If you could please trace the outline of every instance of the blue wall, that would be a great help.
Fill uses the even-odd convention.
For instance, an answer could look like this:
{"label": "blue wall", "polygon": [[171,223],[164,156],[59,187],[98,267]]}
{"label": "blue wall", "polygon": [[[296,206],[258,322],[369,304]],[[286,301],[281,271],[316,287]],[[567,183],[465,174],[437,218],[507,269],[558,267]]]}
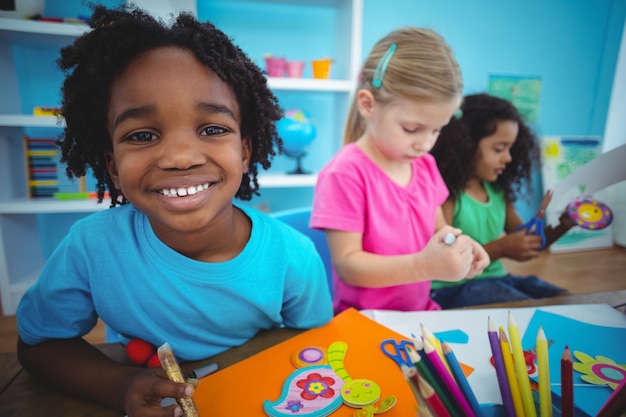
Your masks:
{"label": "blue wall", "polygon": [[[603,135],[616,63],[626,14],[626,0],[512,0],[434,1],[412,0],[364,0],[363,33],[363,58],[378,39],[397,27],[412,25],[430,27],[442,34],[451,45],[463,71],[466,94],[486,90],[489,74],[533,75],[541,77],[542,87],[538,120],[535,128],[539,135]],[[334,57],[334,22],[332,14],[325,8],[309,7],[294,20],[293,5],[276,5],[272,17],[259,21],[258,4],[250,2],[237,6],[226,0],[198,0],[198,14],[200,18],[210,20],[227,33],[262,67],[262,56],[268,53],[306,60],[323,56]],[[26,93],[21,101],[25,112],[30,112],[33,105],[54,105],[59,102],[56,94],[60,76],[52,66],[56,55],[33,47],[20,49],[20,89]],[[328,159],[329,143],[337,138],[322,139],[332,134],[329,126],[341,115],[332,114],[328,97],[314,94],[302,101],[298,93],[280,93],[279,98],[285,108],[300,107],[313,110],[318,126],[318,139],[311,145],[309,155],[304,161],[305,168],[318,170]],[[312,195],[311,190],[279,189],[263,191],[262,197],[254,200],[253,205],[267,201],[273,210],[308,204]],[[89,12],[83,0],[47,1],[46,15],[73,16]],[[523,219],[532,216],[541,198],[541,184],[537,175],[530,201],[520,201],[517,206]],[[45,80],[37,79],[28,68],[34,65],[50,65],[50,72]],[[274,172],[283,172],[293,167],[294,161],[278,158],[275,163]],[[120,4],[120,0],[107,0],[105,4]],[[265,28],[262,32],[251,29],[263,24]],[[285,37],[285,28],[297,34]]]}

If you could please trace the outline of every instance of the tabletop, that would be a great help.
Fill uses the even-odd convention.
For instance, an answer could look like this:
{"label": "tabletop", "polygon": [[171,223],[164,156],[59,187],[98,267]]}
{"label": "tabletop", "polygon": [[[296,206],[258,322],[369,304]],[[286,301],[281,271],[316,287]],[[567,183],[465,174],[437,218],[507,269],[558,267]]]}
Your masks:
{"label": "tabletop", "polygon": [[[122,414],[100,405],[62,394],[32,378],[19,364],[16,353],[1,353],[0,358],[0,415],[4,417],[78,417],[82,416],[105,417],[118,417]],[[243,345],[206,360],[180,364],[184,372],[189,375],[192,370],[209,363],[217,363],[220,370],[247,358],[265,349],[288,339],[302,332],[302,330],[288,329],[273,329],[267,331],[263,331]],[[513,308],[551,305],[604,303],[619,308],[624,312],[623,307],[626,302],[626,290],[601,293],[562,296],[546,299],[529,300],[520,302],[495,304],[486,306],[478,306],[474,308],[507,307]],[[118,343],[96,345],[104,353],[116,361],[127,363],[126,353],[122,345]]]}

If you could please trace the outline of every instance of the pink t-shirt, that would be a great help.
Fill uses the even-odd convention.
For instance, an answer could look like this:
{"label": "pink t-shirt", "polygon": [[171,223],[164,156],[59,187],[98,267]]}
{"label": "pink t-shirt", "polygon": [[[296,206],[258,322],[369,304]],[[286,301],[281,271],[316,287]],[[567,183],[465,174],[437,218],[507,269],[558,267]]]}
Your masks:
{"label": "pink t-shirt", "polygon": [[[397,255],[420,252],[435,232],[436,212],[448,196],[448,191],[432,155],[426,154],[412,162],[413,174],[409,184],[404,188],[393,181],[355,144],[351,143],[343,147],[320,173],[316,184],[310,226],[317,229],[330,229],[363,233],[363,251],[384,255]],[[346,284],[333,272],[333,301],[336,314],[350,307],[361,309],[383,309],[408,311],[441,309],[430,297],[430,281],[378,288],[365,288]]]}

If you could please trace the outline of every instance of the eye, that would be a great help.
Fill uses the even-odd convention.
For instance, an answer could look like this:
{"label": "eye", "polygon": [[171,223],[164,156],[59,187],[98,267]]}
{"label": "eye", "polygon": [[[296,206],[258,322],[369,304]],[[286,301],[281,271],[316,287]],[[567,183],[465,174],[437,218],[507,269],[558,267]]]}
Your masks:
{"label": "eye", "polygon": [[154,140],[155,139],[155,135],[153,133],[145,131],[140,131],[142,132],[136,132],[132,134],[127,136],[125,140],[129,141],[142,142],[149,142]]}
{"label": "eye", "polygon": [[228,130],[220,126],[218,126],[212,125],[214,126],[209,126],[201,130],[201,135],[208,136],[222,135],[228,132]]}

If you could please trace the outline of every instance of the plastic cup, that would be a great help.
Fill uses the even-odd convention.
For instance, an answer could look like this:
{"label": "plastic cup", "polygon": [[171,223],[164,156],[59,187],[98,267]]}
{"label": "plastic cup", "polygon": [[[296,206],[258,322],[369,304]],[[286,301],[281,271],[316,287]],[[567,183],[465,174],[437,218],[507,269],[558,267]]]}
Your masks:
{"label": "plastic cup", "polygon": [[284,77],[286,68],[286,62],[284,58],[267,57],[265,58],[266,68],[268,76],[273,77]]}
{"label": "plastic cup", "polygon": [[304,69],[305,63],[304,61],[289,61],[291,62],[287,62],[287,73],[288,77],[293,78],[302,78]]}
{"label": "plastic cup", "polygon": [[330,78],[330,71],[332,60],[327,58],[319,60],[313,60],[312,62],[313,78],[318,79],[326,79]]}

